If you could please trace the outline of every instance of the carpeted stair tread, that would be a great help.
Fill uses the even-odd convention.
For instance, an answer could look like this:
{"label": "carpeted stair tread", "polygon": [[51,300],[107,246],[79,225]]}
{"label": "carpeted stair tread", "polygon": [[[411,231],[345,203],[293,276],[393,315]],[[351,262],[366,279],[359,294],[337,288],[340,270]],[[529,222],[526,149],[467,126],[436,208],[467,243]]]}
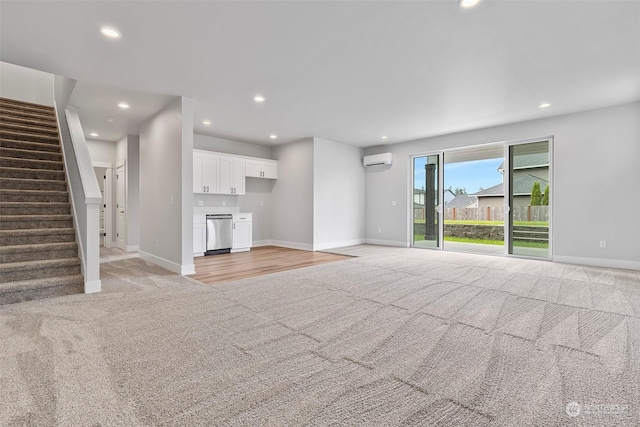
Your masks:
{"label": "carpeted stair tread", "polygon": [[0,189],[0,200],[7,202],[66,202],[69,200],[67,191],[32,190],[24,190],[8,189]]}
{"label": "carpeted stair tread", "polygon": [[56,251],[70,249],[77,249],[77,242],[60,242],[58,243],[45,243],[37,245],[22,245],[0,246],[0,255],[16,253],[34,252],[43,251]]}
{"label": "carpeted stair tread", "polygon": [[70,215],[70,202],[8,202],[0,201],[0,216],[24,216],[28,215],[33,216],[68,215]]}
{"label": "carpeted stair tread", "polygon": [[5,148],[9,148],[27,150],[31,150],[41,152],[61,153],[60,145],[26,141],[9,139],[5,138],[0,138],[0,147]]}
{"label": "carpeted stair tread", "polygon": [[59,170],[63,170],[63,162],[60,160],[44,160],[23,158],[7,157],[0,157],[0,166],[5,167],[12,167],[32,169]]}
{"label": "carpeted stair tread", "polygon": [[[9,178],[20,178],[25,179],[63,181],[65,180],[65,174],[63,170],[30,169],[26,168],[2,167],[0,170],[0,177]],[[0,200],[3,200],[1,196],[0,195]]]}
{"label": "carpeted stair tread", "polygon": [[58,136],[41,135],[36,133],[24,132],[19,132],[10,130],[0,129],[0,135],[5,138],[8,138],[27,141],[48,143],[55,144],[59,144],[59,140]]}
{"label": "carpeted stair tread", "polygon": [[66,181],[38,179],[26,179],[8,178],[0,177],[0,189],[32,190],[66,191],[67,189]]}
{"label": "carpeted stair tread", "polygon": [[18,132],[37,133],[43,135],[48,135],[57,137],[58,133],[57,128],[53,128],[49,126],[42,126],[38,124],[25,124],[2,120],[0,123],[0,130],[6,130]]}
{"label": "carpeted stair tread", "polygon": [[62,227],[60,228],[44,228],[20,229],[0,230],[0,246],[32,245],[36,245],[48,243],[75,242],[75,230],[70,227]]}
{"label": "carpeted stair tread", "polygon": [[0,124],[12,123],[25,125],[30,126],[38,126],[50,128],[57,130],[57,125],[56,121],[51,118],[47,118],[43,117],[41,118],[23,117],[20,115],[15,115],[7,114],[6,110],[2,110],[0,113]]}
{"label": "carpeted stair tread", "polygon": [[73,227],[73,219],[70,214],[64,215],[50,215],[0,215],[0,230],[28,229],[61,228]]}
{"label": "carpeted stair tread", "polygon": [[13,304],[25,301],[82,293],[84,284],[83,276],[79,274],[74,274],[55,277],[34,279],[29,280],[0,283],[0,305],[7,304]]}
{"label": "carpeted stair tread", "polygon": [[0,103],[0,114],[11,119],[16,118],[20,118],[36,120],[43,122],[52,123],[57,125],[55,114],[42,111],[26,110],[21,110],[1,105]]}
{"label": "carpeted stair tread", "polygon": [[51,106],[37,104],[21,101],[14,100],[6,98],[0,98],[0,106],[6,109],[13,109],[23,111],[31,111],[43,113],[47,113],[53,115],[55,112],[54,108]]}
{"label": "carpeted stair tread", "polygon": [[30,261],[0,264],[0,274],[9,272],[24,271],[39,269],[72,266],[80,266],[80,259],[76,257],[74,258],[70,258],[47,260]]}
{"label": "carpeted stair tread", "polygon": [[17,262],[53,259],[62,258],[70,258],[78,256],[78,244],[74,241],[69,242],[47,243],[22,245],[0,246],[0,263],[10,263]]}
{"label": "carpeted stair tread", "polygon": [[0,161],[5,162],[9,167],[12,161],[19,161],[26,162],[26,164],[34,164],[41,163],[48,166],[39,167],[35,166],[39,169],[45,169],[49,168],[54,169],[62,169],[62,153],[49,151],[41,151],[17,148],[0,147]]}

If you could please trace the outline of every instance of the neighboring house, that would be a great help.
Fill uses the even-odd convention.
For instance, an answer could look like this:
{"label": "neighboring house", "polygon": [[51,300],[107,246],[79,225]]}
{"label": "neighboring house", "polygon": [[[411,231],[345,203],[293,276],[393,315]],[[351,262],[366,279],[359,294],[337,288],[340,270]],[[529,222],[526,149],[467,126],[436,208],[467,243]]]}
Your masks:
{"label": "neighboring house", "polygon": [[460,194],[445,204],[445,208],[449,209],[454,208],[458,210],[465,208],[474,208],[478,206],[478,198],[474,195]]}
{"label": "neighboring house", "polygon": [[[414,189],[414,208],[424,208],[425,189]],[[456,195],[449,189],[445,189],[443,197],[445,205],[452,200],[456,198]]]}
{"label": "neighboring house", "polygon": [[[549,181],[549,168],[548,153],[534,153],[515,156],[513,168],[514,172],[513,177],[513,190],[514,200],[513,207],[521,207],[529,205],[533,186],[536,181],[540,183],[541,192],[543,192]],[[495,207],[503,207],[505,194],[503,182],[492,187],[480,191],[474,194],[478,199],[478,208]],[[504,164],[501,164],[497,170],[504,176]]]}

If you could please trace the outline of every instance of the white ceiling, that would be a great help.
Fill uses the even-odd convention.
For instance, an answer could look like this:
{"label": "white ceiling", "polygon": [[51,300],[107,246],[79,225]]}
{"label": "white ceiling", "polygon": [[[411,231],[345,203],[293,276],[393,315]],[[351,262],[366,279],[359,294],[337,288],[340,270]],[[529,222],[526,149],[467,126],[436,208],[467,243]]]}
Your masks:
{"label": "white ceiling", "polygon": [[[471,10],[458,9],[456,0],[430,1],[126,1],[56,1],[34,2],[1,0],[0,5],[0,60],[77,79],[79,83],[73,99],[86,126],[98,128],[114,110],[115,95],[130,97],[130,118],[120,132],[133,132],[144,115],[153,113],[168,101],[165,95],[193,97],[195,101],[195,133],[269,145],[315,136],[358,146],[378,145],[607,106],[640,100],[640,1],[485,1]],[[99,34],[98,27],[108,24],[117,27],[125,36],[119,41],[107,40]],[[256,105],[253,95],[263,94],[267,101]],[[543,101],[553,104],[545,110],[537,107]],[[200,124],[205,117],[213,121],[210,127]],[[280,137],[275,141],[268,138],[273,132]]]}

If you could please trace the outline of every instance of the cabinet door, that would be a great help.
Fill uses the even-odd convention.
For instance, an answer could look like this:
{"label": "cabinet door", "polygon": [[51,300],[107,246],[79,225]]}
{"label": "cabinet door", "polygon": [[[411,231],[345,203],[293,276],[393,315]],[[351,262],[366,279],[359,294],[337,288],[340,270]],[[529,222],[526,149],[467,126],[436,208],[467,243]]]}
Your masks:
{"label": "cabinet door", "polygon": [[232,168],[232,181],[234,190],[234,194],[245,195],[245,161],[241,159],[233,159]]}
{"label": "cabinet door", "polygon": [[206,189],[204,182],[204,160],[205,156],[198,153],[194,153],[193,160],[193,193],[204,193]]}
{"label": "cabinet door", "polygon": [[219,193],[219,158],[215,156],[206,156],[204,160],[203,181],[205,188],[207,193]]}
{"label": "cabinet door", "polygon": [[262,177],[263,167],[262,169],[263,164],[262,162],[254,160],[247,160],[246,163],[246,177],[251,177],[260,178]]}
{"label": "cabinet door", "polygon": [[247,221],[248,222],[238,222],[234,223],[233,228],[233,242],[232,249],[239,249],[250,248],[252,244],[252,223]]}
{"label": "cabinet door", "polygon": [[206,224],[194,224],[193,245],[193,254],[203,254],[206,250]]}
{"label": "cabinet door", "polygon": [[220,157],[220,168],[219,193],[224,194],[228,194],[241,195],[245,194],[245,164],[244,160],[227,157]]}
{"label": "cabinet door", "polygon": [[266,162],[263,165],[263,178],[272,179],[277,179],[278,175],[278,163]]}

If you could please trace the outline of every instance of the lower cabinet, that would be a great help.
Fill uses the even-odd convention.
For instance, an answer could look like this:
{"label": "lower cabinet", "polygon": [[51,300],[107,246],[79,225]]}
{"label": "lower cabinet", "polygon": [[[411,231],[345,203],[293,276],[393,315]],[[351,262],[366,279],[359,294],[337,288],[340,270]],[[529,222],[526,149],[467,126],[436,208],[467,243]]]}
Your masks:
{"label": "lower cabinet", "polygon": [[193,252],[194,256],[203,256],[206,249],[206,215],[202,214],[195,214],[194,216],[193,227],[194,231],[193,238]]}
{"label": "lower cabinet", "polygon": [[252,245],[252,214],[233,214],[233,244],[231,252],[249,251]]}

